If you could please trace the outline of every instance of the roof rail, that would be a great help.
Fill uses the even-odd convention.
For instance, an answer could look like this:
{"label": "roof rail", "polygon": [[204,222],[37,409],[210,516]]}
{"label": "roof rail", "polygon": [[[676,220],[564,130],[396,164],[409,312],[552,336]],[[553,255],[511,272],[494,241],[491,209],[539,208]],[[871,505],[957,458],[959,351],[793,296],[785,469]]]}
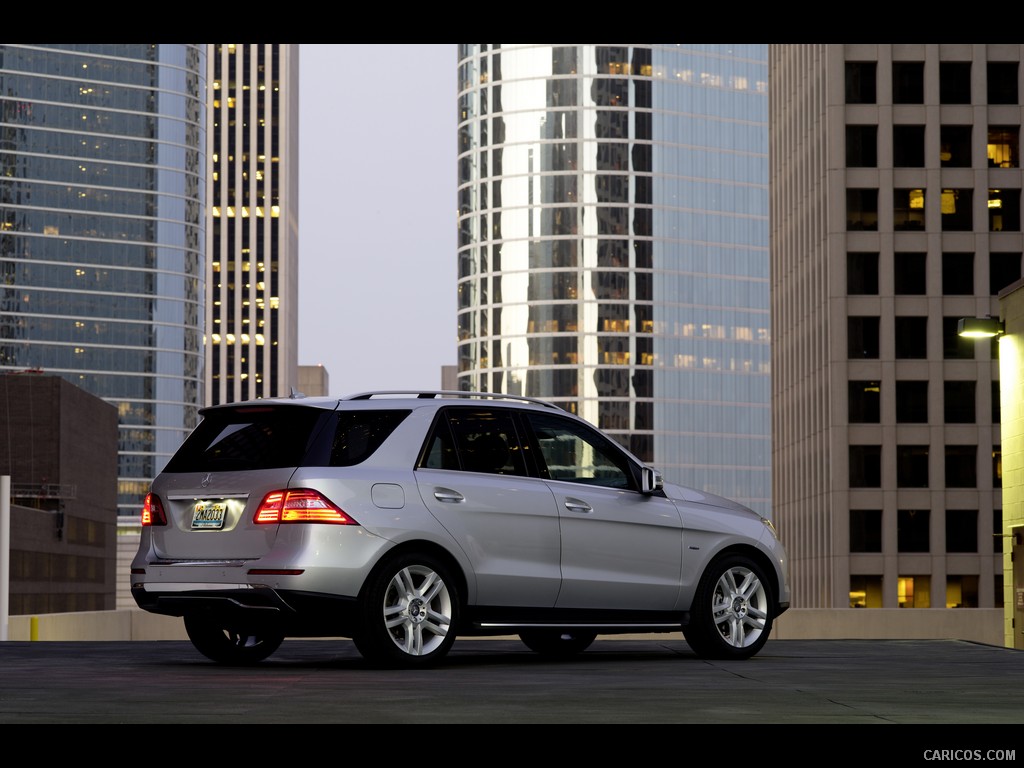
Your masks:
{"label": "roof rail", "polygon": [[499,393],[477,392],[445,390],[390,390],[388,391],[369,391],[342,397],[341,400],[367,400],[376,397],[414,397],[420,399],[453,398],[491,399],[511,400],[530,403],[558,410],[564,410],[559,405],[536,398]]}

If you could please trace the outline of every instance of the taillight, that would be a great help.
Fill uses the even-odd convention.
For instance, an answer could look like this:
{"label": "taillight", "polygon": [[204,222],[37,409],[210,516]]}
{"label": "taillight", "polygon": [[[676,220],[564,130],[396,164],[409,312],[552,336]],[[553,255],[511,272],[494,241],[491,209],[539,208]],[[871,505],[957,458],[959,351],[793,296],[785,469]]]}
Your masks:
{"label": "taillight", "polygon": [[167,526],[167,521],[166,516],[161,502],[158,496],[152,493],[148,493],[145,498],[141,518],[141,522],[142,526]]}
{"label": "taillight", "polygon": [[298,523],[325,523],[347,525],[358,525],[354,520],[316,491],[307,489],[273,491],[266,495],[254,515],[253,522],[257,524]]}

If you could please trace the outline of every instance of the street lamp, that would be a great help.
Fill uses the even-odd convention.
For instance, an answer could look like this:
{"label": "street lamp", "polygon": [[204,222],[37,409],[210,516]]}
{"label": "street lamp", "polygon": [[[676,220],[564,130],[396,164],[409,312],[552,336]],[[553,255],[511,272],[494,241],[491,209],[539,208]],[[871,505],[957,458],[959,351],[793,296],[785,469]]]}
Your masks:
{"label": "street lamp", "polygon": [[1005,328],[1004,323],[1000,320],[989,316],[984,318],[961,318],[958,322],[958,335],[969,338],[990,338],[999,336],[1005,333]]}

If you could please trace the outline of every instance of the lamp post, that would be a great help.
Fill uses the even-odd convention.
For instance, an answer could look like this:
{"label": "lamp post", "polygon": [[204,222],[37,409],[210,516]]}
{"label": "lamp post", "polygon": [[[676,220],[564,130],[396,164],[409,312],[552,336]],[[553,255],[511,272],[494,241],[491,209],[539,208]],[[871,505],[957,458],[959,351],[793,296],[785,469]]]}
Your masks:
{"label": "lamp post", "polygon": [[[1021,305],[1020,298],[1006,298],[1000,294],[1003,316],[1010,310],[1011,325],[1015,332],[1008,334],[1003,320],[989,316],[982,318],[963,318],[958,321],[958,335],[968,338],[978,339],[999,337],[999,378],[1002,456],[1002,531],[996,536],[1016,542],[1013,532],[1020,531],[1020,513],[1023,488],[1018,485],[1019,470],[1007,471],[1008,467],[1019,467],[1021,458],[1024,454],[1024,433],[1021,429],[1021,410],[1010,395],[1017,391],[1024,371],[1019,353]],[[1003,549],[1004,599],[1004,637],[1008,647],[1024,648],[1020,627],[1014,627],[1024,616],[1013,598],[1007,599],[1008,595],[1017,595],[1022,572],[1014,566],[1015,545],[1011,544],[1010,550]],[[1011,588],[1007,590],[1005,580],[1010,580]],[[1016,302],[1011,306],[1008,301]]]}

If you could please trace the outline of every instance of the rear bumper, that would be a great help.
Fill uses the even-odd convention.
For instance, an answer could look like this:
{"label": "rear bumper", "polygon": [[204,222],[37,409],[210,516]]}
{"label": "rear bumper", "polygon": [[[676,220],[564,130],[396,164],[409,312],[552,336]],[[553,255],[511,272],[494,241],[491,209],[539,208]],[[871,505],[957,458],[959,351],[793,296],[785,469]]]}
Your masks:
{"label": "rear bumper", "polygon": [[356,602],[354,598],[328,594],[276,589],[265,586],[232,586],[188,590],[163,590],[138,583],[132,585],[132,595],[138,607],[151,613],[182,617],[189,615],[201,616],[224,627],[243,631],[271,628],[293,637],[351,636]]}

